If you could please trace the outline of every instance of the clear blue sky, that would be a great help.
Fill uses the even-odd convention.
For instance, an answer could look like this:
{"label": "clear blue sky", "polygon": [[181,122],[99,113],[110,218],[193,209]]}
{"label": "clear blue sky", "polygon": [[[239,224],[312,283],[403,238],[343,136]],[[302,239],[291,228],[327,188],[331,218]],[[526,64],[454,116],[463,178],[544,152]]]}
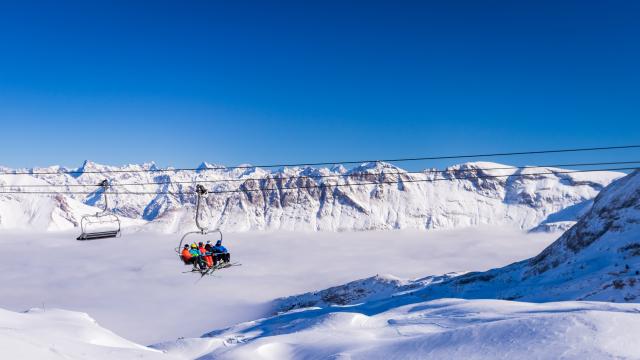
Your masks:
{"label": "clear blue sky", "polygon": [[[54,164],[77,166],[85,159],[114,164],[155,160],[159,165],[194,166],[204,160],[221,164],[291,162],[419,156],[640,143],[640,1],[203,1],[1,1],[0,13],[0,165],[26,167]],[[625,152],[494,160],[522,164],[640,158],[640,152]],[[443,166],[452,161],[412,165],[416,167]]]}

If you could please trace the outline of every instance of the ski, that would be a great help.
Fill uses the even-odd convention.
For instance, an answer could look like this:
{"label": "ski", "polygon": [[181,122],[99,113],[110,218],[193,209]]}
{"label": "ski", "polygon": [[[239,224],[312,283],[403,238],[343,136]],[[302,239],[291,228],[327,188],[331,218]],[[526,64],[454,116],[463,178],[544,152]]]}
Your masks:
{"label": "ski", "polygon": [[241,266],[242,264],[235,262],[233,263],[220,263],[210,268],[204,269],[194,269],[187,271],[181,272],[184,274],[194,273],[198,273],[203,277],[207,275],[212,275],[215,271],[230,268],[230,267]]}

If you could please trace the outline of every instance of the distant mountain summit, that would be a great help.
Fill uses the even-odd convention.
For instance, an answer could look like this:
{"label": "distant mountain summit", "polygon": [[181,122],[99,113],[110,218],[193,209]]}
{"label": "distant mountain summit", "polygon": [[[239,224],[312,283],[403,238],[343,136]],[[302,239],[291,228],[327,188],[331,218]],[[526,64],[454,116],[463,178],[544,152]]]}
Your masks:
{"label": "distant mountain summit", "polygon": [[[612,181],[624,175],[616,172],[564,173],[562,169],[548,168],[520,169],[506,165],[487,162],[472,162],[449,167],[444,172],[431,169],[412,173],[388,163],[378,162],[364,163],[351,169],[340,166],[329,168],[298,167],[267,170],[259,168],[226,167],[203,162],[193,171],[145,171],[159,168],[153,163],[112,166],[86,161],[78,169],[68,169],[57,166],[33,169],[31,175],[0,175],[0,185],[14,185],[9,189],[25,191],[39,189],[19,186],[28,184],[57,185],[46,191],[85,192],[89,194],[47,195],[19,194],[0,194],[0,228],[61,229],[73,227],[88,206],[101,206],[103,199],[96,194],[96,185],[107,177],[114,186],[108,203],[114,212],[137,223],[144,222],[152,229],[171,232],[193,227],[194,188],[196,183],[204,184],[211,192],[207,201],[213,217],[210,224],[232,231],[262,230],[347,231],[397,229],[439,229],[484,225],[507,225],[529,230],[565,230],[590,208],[592,199]],[[35,205],[35,198],[54,205],[50,206]],[[53,174],[38,174],[38,172],[61,172]]]}

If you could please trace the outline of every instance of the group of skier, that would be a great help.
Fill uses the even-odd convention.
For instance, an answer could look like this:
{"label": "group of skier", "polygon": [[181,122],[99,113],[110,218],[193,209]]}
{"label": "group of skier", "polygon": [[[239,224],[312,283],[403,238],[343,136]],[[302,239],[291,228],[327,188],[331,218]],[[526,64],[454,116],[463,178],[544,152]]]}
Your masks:
{"label": "group of skier", "polygon": [[212,245],[211,241],[207,241],[205,245],[203,242],[189,244],[185,244],[181,253],[181,257],[185,264],[192,264],[197,270],[204,270],[212,268],[221,264],[230,262],[230,254],[226,248],[222,245],[222,241],[218,240],[215,245]]}

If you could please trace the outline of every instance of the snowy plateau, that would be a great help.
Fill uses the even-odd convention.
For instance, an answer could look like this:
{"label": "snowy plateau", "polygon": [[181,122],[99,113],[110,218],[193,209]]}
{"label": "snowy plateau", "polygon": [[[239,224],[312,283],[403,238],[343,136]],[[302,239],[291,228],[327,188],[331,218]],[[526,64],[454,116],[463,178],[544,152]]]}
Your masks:
{"label": "snowy plateau", "polygon": [[[372,163],[353,169],[286,169],[280,172],[224,170],[204,171],[194,176],[242,179],[222,186],[243,189],[260,186],[278,189],[295,186],[278,181],[278,177],[353,171],[366,180],[368,170],[376,178],[404,179],[454,176],[457,171],[508,175],[502,178],[412,182],[380,186],[373,185],[245,192],[211,196],[208,203],[215,223],[228,231],[225,242],[243,265],[200,280],[186,273],[173,252],[179,232],[193,228],[193,197],[137,196],[122,191],[114,197],[114,209],[127,219],[128,231],[119,239],[78,243],[74,237],[78,214],[95,210],[98,196],[51,196],[3,195],[0,250],[2,292],[0,309],[0,358],[15,359],[640,359],[640,173],[565,173],[551,168],[548,175],[513,176],[526,170],[537,174],[540,169],[517,169],[494,163],[470,163],[451,167],[444,173],[400,174],[404,171],[385,163]],[[65,175],[2,176],[3,184],[59,184],[96,183],[102,180],[87,173],[76,177]],[[112,180],[116,183],[159,181],[142,173]],[[193,175],[174,173],[170,181],[193,181]],[[329,180],[311,177],[296,181],[319,183]],[[29,256],[21,256],[23,246],[33,250]],[[331,181],[354,182],[353,176]],[[83,169],[102,166],[86,163]]]}

